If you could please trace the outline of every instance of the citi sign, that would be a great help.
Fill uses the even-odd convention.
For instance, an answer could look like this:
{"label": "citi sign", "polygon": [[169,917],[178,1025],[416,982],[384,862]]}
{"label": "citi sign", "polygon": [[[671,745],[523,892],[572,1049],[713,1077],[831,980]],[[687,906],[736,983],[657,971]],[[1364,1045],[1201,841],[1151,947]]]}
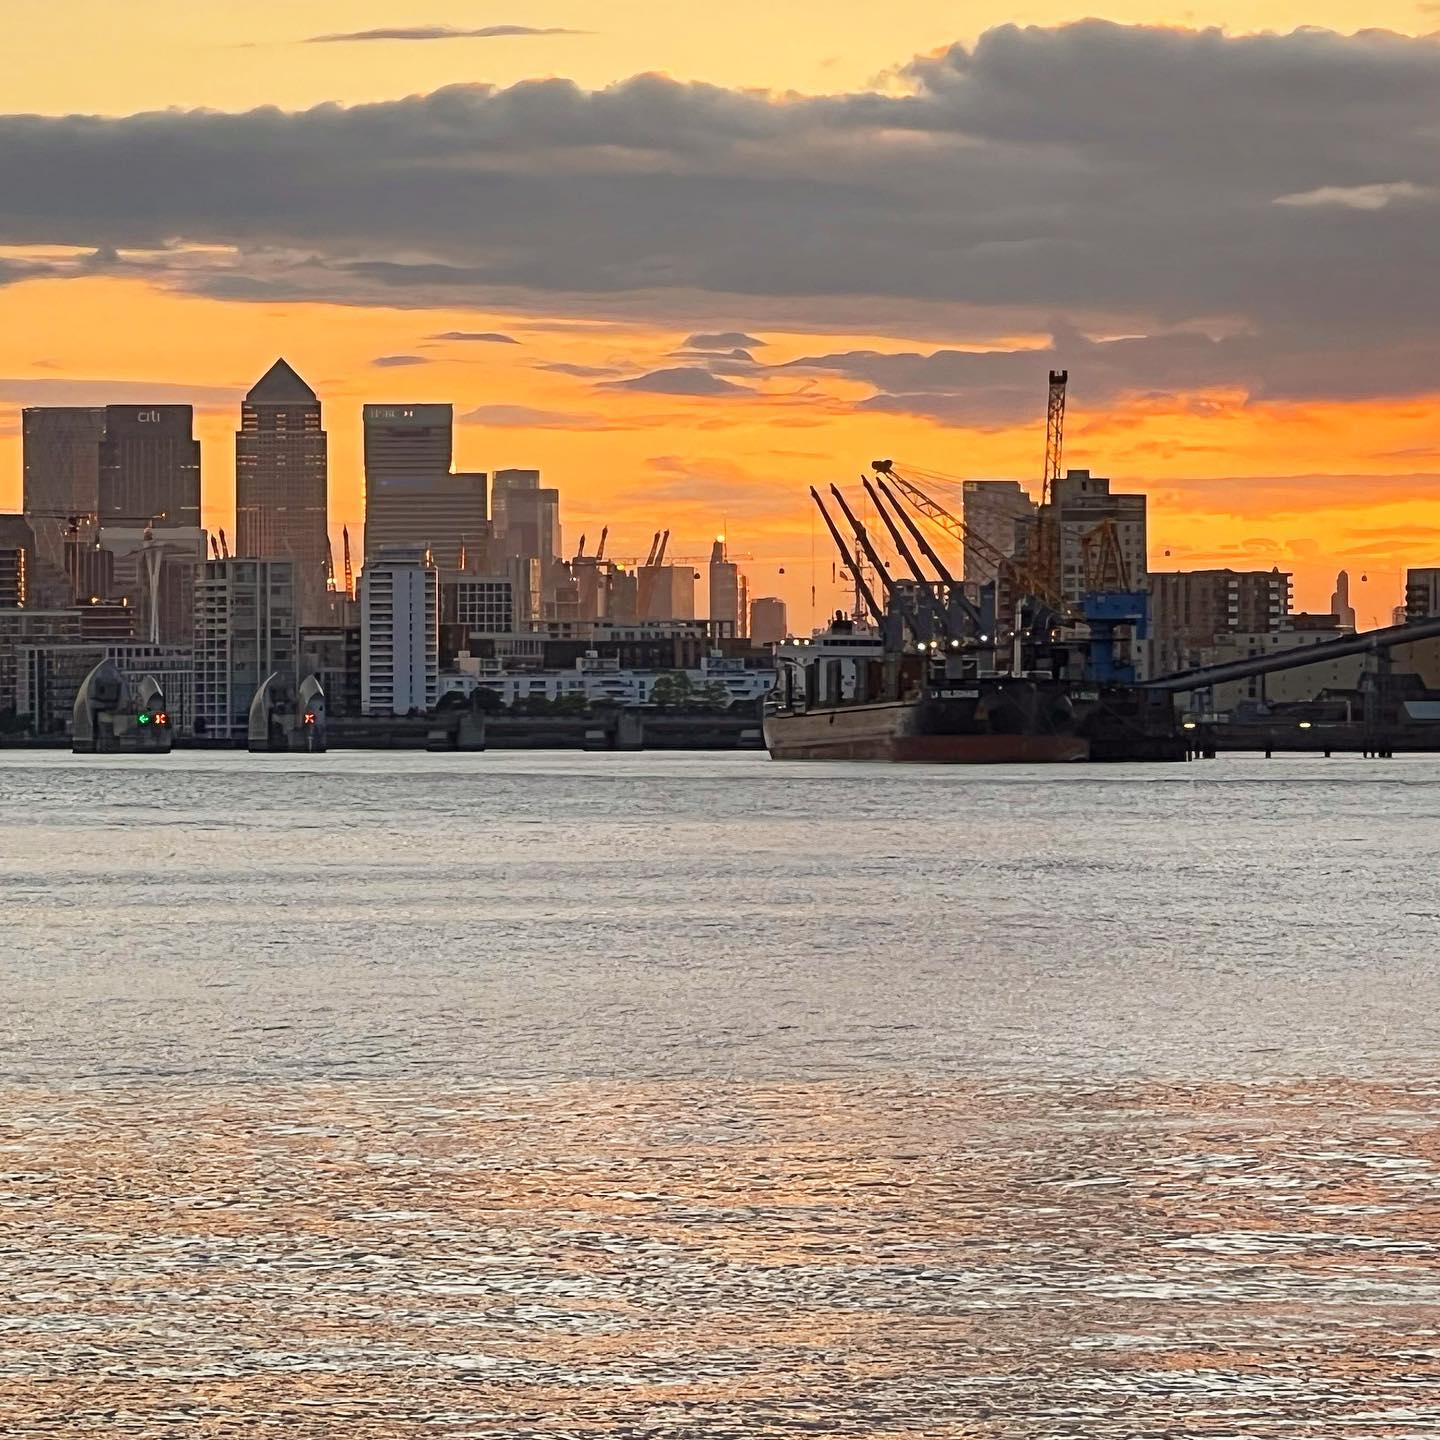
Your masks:
{"label": "citi sign", "polygon": [[141,410],[137,412],[136,418],[138,423],[161,423],[163,418],[161,410]]}

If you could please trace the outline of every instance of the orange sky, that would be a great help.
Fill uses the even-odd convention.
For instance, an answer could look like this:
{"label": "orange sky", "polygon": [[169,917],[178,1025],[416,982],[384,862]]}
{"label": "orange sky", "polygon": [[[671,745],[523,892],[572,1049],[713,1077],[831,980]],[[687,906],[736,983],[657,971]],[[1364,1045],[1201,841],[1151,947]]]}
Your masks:
{"label": "orange sky", "polygon": [[[948,428],[917,416],[857,410],[872,387],[839,376],[767,371],[749,382],[755,394],[690,397],[608,390],[605,380],[540,368],[558,363],[621,375],[666,368],[690,330],[742,328],[763,341],[766,366],[817,353],[924,350],[957,341],[955,328],[937,318],[929,334],[912,306],[824,327],[786,303],[685,301],[684,321],[628,318],[624,305],[506,296],[505,308],[416,308],[203,298],[175,287],[172,276],[70,275],[0,284],[0,507],[19,507],[19,404],[76,402],[65,382],[92,381],[85,402],[103,402],[106,382],[141,381],[196,390],[207,524],[229,528],[233,518],[233,437],[240,394],[282,353],[322,395],[330,440],[333,532],[362,522],[359,408],[364,401],[453,400],[459,417],[483,407],[485,418],[458,427],[457,463],[465,467],[538,466],[562,489],[567,545],[610,525],[612,554],[643,554],[653,529],[670,527],[681,553],[702,553],[721,528],[746,553],[753,594],[785,594],[797,625],[809,620],[812,580],[819,610],[836,602],[829,545],[814,537],[806,487],[851,479],[879,454],[957,476],[1036,478],[1042,465],[1045,362],[1036,358],[1033,417],[994,429]],[[1054,5],[965,7],[907,0],[885,5],[738,0],[722,14],[644,0],[598,7],[590,0],[496,8],[436,2],[417,17],[386,3],[249,4],[14,0],[0,75],[3,109],[59,115],[79,108],[117,115],[175,104],[226,108],[382,99],[480,78],[503,84],[549,70],[598,86],[647,68],[728,84],[824,91],[888,84],[887,68],[1008,17],[1049,23],[1071,14]],[[1440,561],[1440,430],[1434,396],[1297,403],[1252,403],[1236,388],[1127,398],[1106,410],[1085,410],[1077,384],[1066,459],[1151,494],[1151,568],[1217,565],[1294,569],[1300,606],[1325,608],[1336,568],[1351,569],[1362,623],[1386,621],[1406,564]],[[1361,20],[1419,34],[1436,22],[1422,5],[1268,4],[1167,12],[1142,4],[1109,7],[1114,19],[1228,23],[1237,30],[1310,21],[1352,28]],[[469,27],[508,21],[596,33],[434,43],[294,45],[296,38],[416,20]],[[504,332],[517,345],[433,340],[445,331]],[[34,243],[0,250],[0,260],[52,254]],[[381,357],[414,357],[410,363],[376,366]]]}

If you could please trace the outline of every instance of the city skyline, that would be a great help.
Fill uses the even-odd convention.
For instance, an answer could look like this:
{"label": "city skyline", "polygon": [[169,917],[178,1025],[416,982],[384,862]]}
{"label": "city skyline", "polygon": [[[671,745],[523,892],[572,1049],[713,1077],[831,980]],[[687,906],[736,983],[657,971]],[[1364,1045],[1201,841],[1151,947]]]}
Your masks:
{"label": "city skyline", "polygon": [[[256,4],[233,16],[167,5],[146,10],[112,42],[81,0],[65,20],[67,74],[32,83],[23,58],[53,54],[60,17],[28,10],[8,38],[19,61],[10,114],[0,116],[0,407],[0,505],[19,507],[18,410],[26,404],[193,403],[206,455],[206,524],[233,525],[233,411],[262,367],[283,353],[324,397],[331,439],[331,536],[362,523],[359,406],[392,398],[456,405],[458,469],[538,468],[562,488],[576,533],[609,525],[627,550],[641,549],[658,511],[696,547],[726,527],[757,555],[755,581],[808,615],[810,521],[804,494],[888,453],[957,477],[1039,483],[1044,369],[1064,365],[1074,377],[1068,459],[1151,499],[1155,566],[1293,570],[1299,604],[1322,607],[1339,567],[1353,571],[1362,620],[1384,618],[1407,565],[1428,565],[1440,543],[1440,457],[1430,359],[1435,326],[1426,258],[1440,180],[1425,132],[1440,65],[1432,12],[1419,5],[1213,5],[1196,17],[1130,3],[1082,24],[1043,4],[1006,27],[1000,7],[826,5],[820,46],[821,6],[740,4],[722,25],[640,0],[596,16],[577,0],[550,0],[527,26],[477,24],[467,6],[441,0],[410,27],[380,3]],[[111,164],[144,188],[86,182]]]}

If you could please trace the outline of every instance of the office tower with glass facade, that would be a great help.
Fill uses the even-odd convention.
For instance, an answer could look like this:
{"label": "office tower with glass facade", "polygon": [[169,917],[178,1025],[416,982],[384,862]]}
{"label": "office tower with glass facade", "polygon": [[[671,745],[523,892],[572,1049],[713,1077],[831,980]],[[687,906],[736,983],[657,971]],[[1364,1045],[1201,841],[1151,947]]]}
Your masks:
{"label": "office tower with glass facade", "polygon": [[246,395],[241,407],[241,425],[236,437],[236,551],[237,556],[288,560],[294,563],[300,624],[318,624],[324,615],[327,566],[327,439],[318,396],[283,358],[278,360]]}
{"label": "office tower with glass facade", "polygon": [[440,571],[458,571],[465,551],[483,543],[488,533],[487,476],[482,472],[453,472],[453,408],[450,404],[368,405],[363,410],[366,498],[364,554],[367,563],[385,548],[419,548]]}

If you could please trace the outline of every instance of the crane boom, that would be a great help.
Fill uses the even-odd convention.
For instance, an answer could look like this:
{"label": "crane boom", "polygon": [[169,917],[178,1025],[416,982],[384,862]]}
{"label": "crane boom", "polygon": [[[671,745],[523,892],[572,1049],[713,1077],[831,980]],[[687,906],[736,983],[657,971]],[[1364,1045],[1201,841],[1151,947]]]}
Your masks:
{"label": "crane boom", "polygon": [[877,625],[883,624],[884,613],[864,577],[863,571],[828,512],[818,491],[812,485],[810,493],[865,603]]}
{"label": "crane boom", "polygon": [[[881,477],[882,489],[886,480],[891,481],[920,513],[962,546],[968,545],[984,561],[1009,579],[1019,591],[1031,594],[1057,612],[1064,612],[1064,603],[1054,588],[1014,558],[1006,554],[956,517],[894,468],[891,461],[876,461],[872,466]],[[902,519],[909,520],[902,510]]]}
{"label": "crane boom", "polygon": [[347,527],[342,527],[343,563],[344,585],[347,598],[351,600],[355,600],[355,587],[352,566],[350,540]]}
{"label": "crane boom", "polygon": [[830,488],[832,494],[850,526],[860,547],[876,573],[888,601],[894,590],[894,583],[869,537],[864,526],[854,514],[838,487],[832,484]]}

